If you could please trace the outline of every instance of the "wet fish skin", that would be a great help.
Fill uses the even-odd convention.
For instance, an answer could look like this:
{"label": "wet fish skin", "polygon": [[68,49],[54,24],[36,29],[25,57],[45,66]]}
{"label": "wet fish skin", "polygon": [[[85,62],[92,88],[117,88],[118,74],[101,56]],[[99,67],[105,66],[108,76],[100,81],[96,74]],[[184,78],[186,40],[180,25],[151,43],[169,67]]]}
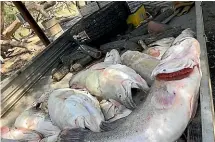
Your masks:
{"label": "wet fish skin", "polygon": [[157,59],[147,54],[139,52],[140,51],[127,51],[121,56],[122,64],[123,64],[131,68],[137,72],[144,80],[146,80],[147,83],[150,87],[154,81],[154,80],[151,76],[151,74],[154,69],[158,64],[160,61]]}
{"label": "wet fish skin", "polygon": [[63,88],[65,89],[58,89],[53,91],[50,95],[50,96],[48,100],[48,108],[51,120],[52,120],[53,124],[54,124],[60,128],[61,130],[67,128],[87,128],[95,132],[97,132],[101,131],[99,126],[102,121],[104,121],[104,117],[102,113],[100,108],[99,103],[96,99],[87,92],[85,91],[76,90],[68,88]]}
{"label": "wet fish skin", "polygon": [[107,62],[113,64],[121,64],[121,61],[119,53],[116,49],[112,49],[111,51],[106,53],[106,58],[105,56],[104,62]]}
{"label": "wet fish skin", "polygon": [[37,142],[41,140],[42,139],[42,135],[38,133],[35,131],[30,130],[22,128],[11,128],[4,126],[5,127],[1,127],[1,140],[6,141],[16,142],[20,141],[18,142],[24,141],[33,142]]}
{"label": "wet fish skin", "polygon": [[55,135],[43,138],[40,142],[56,142],[58,137],[58,134]]}
{"label": "wet fish skin", "polygon": [[136,108],[136,104],[133,102],[132,98],[131,89],[133,88],[137,88],[143,91],[148,92],[149,88],[145,80],[132,69],[124,65],[119,64],[120,60],[120,56],[117,50],[112,50],[107,55],[105,61],[94,65],[90,68],[77,74],[70,80],[69,84],[70,88],[75,88],[73,89],[82,88],[86,88],[90,93],[98,98],[109,100],[107,99],[113,99],[119,102],[123,105],[130,109]]}
{"label": "wet fish skin", "polygon": [[[163,56],[162,58],[163,58],[159,64],[152,73],[152,77],[154,77],[158,74],[163,73],[170,73],[175,72],[181,70],[185,68],[192,68],[196,65],[198,65],[200,67],[199,61],[200,62],[200,47],[199,43],[195,38],[191,37],[186,37],[182,39],[181,40],[180,44],[176,44],[171,47]],[[189,53],[194,52],[191,54]]]}
{"label": "wet fish skin", "polygon": [[169,49],[173,42],[175,38],[174,37],[170,37],[168,38],[164,38],[153,43],[149,45],[148,44],[148,49],[144,50],[143,54],[144,53],[145,53],[156,58],[156,59],[160,60],[165,52],[166,52],[167,49]]}
{"label": "wet fish skin", "polygon": [[[191,118],[195,108],[195,105],[198,100],[199,95],[198,94],[202,75],[200,65],[200,60],[196,61],[193,61],[193,70],[189,76],[179,80],[163,81],[165,80],[156,80],[152,86],[145,102],[143,103],[133,111],[131,115],[123,119],[123,122],[119,122],[120,125],[115,129],[108,132],[96,133],[90,132],[82,129],[66,130],[72,133],[67,133],[63,136],[65,140],[72,137],[76,139],[76,141],[83,142],[149,142],[171,142],[175,141],[179,138],[186,128]],[[192,38],[187,38],[180,41],[183,45],[182,41],[191,40],[192,44],[190,45],[194,46],[193,50],[187,50],[186,51],[187,47],[183,47],[186,52],[180,52],[186,56],[187,60],[191,59],[187,57],[194,57],[198,59],[200,55],[200,47]],[[170,56],[176,52],[177,52],[177,49],[170,49],[176,47],[172,47],[168,50],[173,51],[168,53]],[[164,55],[163,62],[167,65],[169,60],[164,60],[169,57]],[[159,67],[154,70],[154,72],[158,72],[159,69],[162,68],[162,63],[157,66]],[[170,63],[168,67],[171,68],[172,64]],[[181,61],[179,57],[178,62]],[[185,59],[183,62],[187,62]]]}
{"label": "wet fish skin", "polygon": [[[192,115],[192,107],[197,100],[198,90],[200,83],[201,78],[197,67],[195,67],[193,74],[188,78],[179,81],[169,82],[159,81],[155,81],[148,96],[147,100],[136,109],[125,119],[124,123],[119,126],[114,130],[108,132],[96,133],[92,133],[90,132],[85,135],[84,141],[99,142],[162,142],[169,142],[177,140],[181,135],[187,126],[189,122]],[[186,89],[192,93],[184,93]],[[173,95],[175,90],[176,94],[174,97]],[[186,83],[194,84],[191,86]],[[180,89],[180,87],[184,87],[184,89]],[[168,95],[167,92],[171,92]],[[160,100],[163,103],[159,103]]]}
{"label": "wet fish skin", "polygon": [[60,130],[57,126],[53,125],[49,116],[49,115],[39,108],[32,107],[32,108],[26,110],[17,117],[14,126],[17,128],[23,128],[36,131],[40,133],[45,137],[48,137],[54,135],[59,134]]}
{"label": "wet fish skin", "polygon": [[112,122],[125,117],[129,115],[132,111],[129,109],[128,109],[124,106],[118,102],[114,100],[110,99],[108,100],[103,100],[100,102],[100,106],[106,121],[111,122]]}

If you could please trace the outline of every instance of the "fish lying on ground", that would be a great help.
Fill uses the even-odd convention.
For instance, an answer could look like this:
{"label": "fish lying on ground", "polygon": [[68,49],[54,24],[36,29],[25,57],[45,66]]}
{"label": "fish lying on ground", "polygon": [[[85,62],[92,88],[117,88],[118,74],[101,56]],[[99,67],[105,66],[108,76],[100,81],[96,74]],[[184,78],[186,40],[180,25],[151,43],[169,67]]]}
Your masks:
{"label": "fish lying on ground", "polygon": [[87,128],[91,130],[91,131],[98,132],[107,130],[108,128],[103,127],[103,124],[109,123],[117,120],[124,117],[128,116],[131,112],[132,111],[128,109],[119,103],[114,100],[104,100],[99,103],[95,97],[94,97],[86,91],[67,88],[63,89],[59,89],[52,92],[49,97],[48,102],[48,108],[50,116],[54,124],[55,124],[61,128],[61,130],[68,128]]}
{"label": "fish lying on ground", "polygon": [[42,136],[38,133],[35,131],[30,130],[22,128],[10,128],[5,126],[1,128],[1,141],[10,142],[8,141],[13,142],[11,141],[16,142],[21,141],[36,142],[40,141],[42,138]]}
{"label": "fish lying on ground", "polygon": [[53,136],[54,135],[59,134],[60,130],[57,126],[53,125],[50,118],[49,119],[49,115],[39,108],[33,107],[31,108],[26,110],[18,116],[15,122],[14,126],[17,128],[23,128],[31,130],[34,130],[38,132],[44,136],[45,137]]}
{"label": "fish lying on ground", "polygon": [[86,88],[91,94],[95,96],[99,99],[106,99],[104,100],[112,99],[117,101],[128,108],[135,108],[136,106],[132,99],[132,88],[136,88],[142,90],[142,91],[146,91],[150,90],[145,80],[132,69],[124,65],[119,64],[120,55],[119,54],[117,50],[111,50],[111,51],[105,60],[105,62],[102,62],[94,65],[88,69],[77,74],[70,80],[69,84],[71,88],[75,89]]}
{"label": "fish lying on ground", "polygon": [[151,86],[154,81],[154,80],[151,76],[151,74],[154,68],[158,65],[159,61],[159,60],[151,56],[144,53],[142,53],[138,51],[127,51],[121,56],[122,64],[123,64],[131,68],[137,72],[143,79],[145,79],[148,85]]}
{"label": "fish lying on ground", "polygon": [[102,113],[100,108],[99,103],[95,98],[85,91],[83,91],[67,88],[63,88],[65,89],[58,89],[53,91],[50,95],[48,101],[48,110],[50,115],[51,121],[52,119],[53,124],[57,125],[61,130],[67,128],[87,128],[95,132],[99,132],[101,131],[99,125],[100,127],[101,122],[104,121],[104,117]]}
{"label": "fish lying on ground", "polygon": [[[87,141],[94,142],[171,142],[175,141],[179,138],[186,128],[192,116],[195,111],[195,107],[198,101],[198,94],[202,73],[201,75],[200,62],[200,46],[197,40],[193,38],[188,35],[178,39],[174,43],[178,43],[169,48],[165,55],[162,59],[160,64],[155,68],[152,74],[156,79],[150,90],[150,91],[144,103],[139,106],[127,117],[123,119],[117,121],[120,125],[115,129],[111,131],[107,132],[95,133],[88,131],[85,129],[66,129],[60,133],[58,138],[58,142],[74,142],[72,141],[79,142]],[[185,32],[189,33],[189,29],[186,29]],[[170,81],[166,81],[167,78]],[[174,59],[174,63],[172,62]]]}
{"label": "fish lying on ground", "polygon": [[145,53],[151,56],[155,57],[155,58],[160,60],[162,56],[166,51],[172,44],[175,38],[171,37],[167,38],[164,38],[153,43],[148,45],[148,49],[144,50],[143,53]]}

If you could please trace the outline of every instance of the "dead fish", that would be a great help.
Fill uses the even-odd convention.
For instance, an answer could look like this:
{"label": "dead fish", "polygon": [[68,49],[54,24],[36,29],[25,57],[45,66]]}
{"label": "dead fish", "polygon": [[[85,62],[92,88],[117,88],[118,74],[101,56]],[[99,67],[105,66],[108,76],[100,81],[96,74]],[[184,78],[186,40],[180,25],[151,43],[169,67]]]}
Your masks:
{"label": "dead fish", "polygon": [[53,125],[50,118],[49,119],[49,115],[39,108],[33,107],[31,108],[26,110],[19,115],[16,119],[14,126],[17,128],[23,128],[31,130],[34,130],[40,133],[45,137],[48,137],[54,135],[59,134],[60,130],[57,126]]}
{"label": "dead fish", "polygon": [[[75,89],[82,88],[86,88],[90,93],[98,98],[104,99],[106,100],[111,99],[115,100],[128,108],[135,108],[136,106],[132,99],[132,88],[136,88],[142,90],[142,91],[146,91],[150,90],[145,80],[132,69],[124,65],[118,64],[116,64],[112,62],[103,62],[96,64],[91,67],[88,69],[77,74],[70,80],[69,84],[71,88]],[[109,54],[111,54],[114,56],[107,56],[110,57],[115,57],[114,55],[117,52],[117,57],[120,57],[118,52],[116,51],[115,50],[113,54],[112,50]]]}
{"label": "dead fish", "polygon": [[132,111],[128,109],[124,106],[118,102],[114,100],[110,99],[108,100],[102,100],[100,103],[100,105],[101,109],[106,121],[111,122],[112,122],[125,117],[129,115]]}
{"label": "dead fish", "polygon": [[[166,52],[163,56],[162,59],[158,65],[154,70],[152,73],[152,76],[156,76],[159,78],[164,78],[168,79],[169,76],[170,78],[178,75],[179,74],[189,75],[189,73],[193,70],[194,66],[198,65],[199,67],[200,53],[199,42],[194,38],[192,36],[192,31],[189,29],[187,29],[181,32],[183,33],[177,37],[173,43],[174,43],[172,47],[168,50]],[[167,73],[171,73],[173,72],[175,73],[170,75]],[[191,55],[190,52],[193,52]]]}
{"label": "dead fish", "polygon": [[164,38],[153,43],[149,45],[148,44],[148,49],[144,50],[144,54],[145,53],[151,56],[155,57],[155,58],[160,60],[162,56],[166,51],[172,44],[175,38],[174,37],[170,37],[168,38]]}
{"label": "dead fish", "polygon": [[[179,138],[186,128],[195,110],[195,105],[198,101],[198,95],[201,78],[200,60],[196,61],[190,59],[198,59],[200,55],[200,46],[197,40],[193,38],[185,38],[180,41],[179,47],[181,52],[179,53],[177,48],[173,46],[168,49],[169,56],[165,56],[162,61],[154,71],[154,76],[159,76],[160,73],[162,73],[163,69],[162,65],[165,65],[166,69],[171,68],[167,72],[173,71],[170,75],[180,70],[179,66],[173,69],[174,66],[168,58],[176,53],[179,55],[170,58],[175,61],[176,64],[181,61],[181,57],[185,57],[187,59],[183,61],[182,68],[187,66],[183,66],[192,61],[193,67],[188,76],[184,76],[184,74],[177,74],[183,78],[179,79],[178,80],[176,76],[171,78],[171,80],[167,81],[163,78],[157,78],[152,86],[148,95],[144,103],[143,103],[136,109],[122,122],[117,122],[121,124],[117,128],[113,130],[108,132],[94,133],[86,130],[80,129],[72,129],[61,132],[58,138],[58,142],[65,141],[88,142],[86,141],[95,142],[171,142],[175,141]],[[184,42],[188,42],[190,44],[185,44]]]}
{"label": "dead fish", "polygon": [[107,52],[106,56],[104,60],[104,62],[107,62],[113,64],[121,64],[121,61],[119,53],[116,49],[112,49],[111,52]]}
{"label": "dead fish", "polygon": [[50,116],[51,119],[54,124],[58,126],[61,130],[67,128],[87,128],[95,132],[99,132],[101,131],[100,127],[99,127],[102,121],[104,121],[104,117],[102,113],[100,108],[99,103],[96,99],[87,92],[68,88],[63,88],[65,89],[58,89],[53,91],[50,95],[48,101],[48,108]]}
{"label": "dead fish", "polygon": [[181,41],[185,38],[191,38],[195,37],[195,32],[193,32],[190,28],[186,28],[188,29],[183,30],[181,34],[178,36],[176,38],[172,44],[173,45],[180,44]]}
{"label": "dead fish", "polygon": [[43,138],[40,142],[56,142],[58,137],[57,133],[56,135],[51,136]]}
{"label": "dead fish", "polygon": [[6,142],[11,141],[16,142],[20,141],[37,142],[41,140],[42,139],[42,135],[41,135],[35,131],[29,130],[30,129],[19,128],[15,129],[17,128],[11,128],[4,126],[5,127],[1,127],[1,137],[3,140],[4,141],[8,141]]}
{"label": "dead fish", "polygon": [[159,61],[159,60],[147,54],[139,52],[140,51],[126,51],[123,55],[122,53],[121,59],[123,64],[131,68],[137,72],[143,79],[145,79],[148,85],[151,86],[154,81],[154,80],[151,76],[151,74],[155,67],[158,65]]}

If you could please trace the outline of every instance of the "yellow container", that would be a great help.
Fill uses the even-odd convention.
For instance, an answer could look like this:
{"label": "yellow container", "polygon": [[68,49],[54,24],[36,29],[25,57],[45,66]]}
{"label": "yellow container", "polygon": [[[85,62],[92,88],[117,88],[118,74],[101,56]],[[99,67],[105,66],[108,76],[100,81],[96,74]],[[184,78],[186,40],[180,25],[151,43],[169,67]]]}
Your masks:
{"label": "yellow container", "polygon": [[138,27],[147,17],[145,9],[143,5],[141,7],[136,10],[136,12],[135,12],[130,15],[129,16],[127,20],[127,24],[131,24],[136,27]]}

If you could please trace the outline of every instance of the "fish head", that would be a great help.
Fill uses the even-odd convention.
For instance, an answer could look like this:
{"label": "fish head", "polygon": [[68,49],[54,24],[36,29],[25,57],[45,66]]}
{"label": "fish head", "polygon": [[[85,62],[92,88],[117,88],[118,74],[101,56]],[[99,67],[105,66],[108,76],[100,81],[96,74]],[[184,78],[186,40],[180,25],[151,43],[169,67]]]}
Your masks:
{"label": "fish head", "polygon": [[133,109],[137,107],[137,105],[134,98],[137,92],[142,91],[146,93],[147,91],[148,93],[149,88],[147,84],[144,79],[144,84],[142,83],[137,82],[133,80],[123,80],[125,81],[121,82],[121,88],[120,86],[121,92],[120,90],[118,94],[117,92],[117,96],[120,101],[126,108]]}
{"label": "fish head", "polygon": [[[169,48],[162,57],[161,61],[160,62],[155,68],[152,73],[152,77],[156,77],[158,79],[170,80],[175,79],[180,79],[189,76],[189,75],[193,70],[195,66],[200,67],[200,45],[198,41],[195,38],[191,37],[190,31],[189,29],[183,33],[176,38],[177,42],[178,43],[174,45]],[[188,34],[187,35],[187,36],[184,35]],[[182,37],[184,38],[179,38]]]}
{"label": "fish head", "polygon": [[189,28],[188,28],[184,30],[183,30],[181,34],[177,37],[176,38],[173,42],[172,44],[174,45],[179,44],[180,44],[181,40],[183,40],[185,38],[191,37],[195,37],[195,32],[193,31]]}
{"label": "fish head", "polygon": [[42,137],[43,136],[35,131],[33,131],[23,128],[11,128],[4,126],[5,127],[1,127],[1,138],[11,140],[27,141],[40,141]]}
{"label": "fish head", "polygon": [[32,130],[36,128],[38,123],[42,120],[44,120],[45,116],[45,112],[44,112],[40,109],[35,107],[31,107],[31,108],[26,110],[18,116],[15,122],[14,126],[18,128],[21,128],[32,129]]}
{"label": "fish head", "polygon": [[121,64],[121,61],[119,53],[116,49],[112,49],[111,51],[107,53],[105,58],[104,61],[104,62],[108,62],[114,64]]}
{"label": "fish head", "polygon": [[147,91],[150,89],[149,88],[145,80],[138,74],[132,69],[124,65],[118,64],[117,65],[113,65],[108,68],[107,68],[101,73],[99,77],[100,85],[101,88],[100,89],[105,100],[106,99],[113,99],[120,102],[122,104],[128,108],[134,109],[136,106],[132,99],[132,94],[133,96],[132,90],[138,89],[143,91]]}

